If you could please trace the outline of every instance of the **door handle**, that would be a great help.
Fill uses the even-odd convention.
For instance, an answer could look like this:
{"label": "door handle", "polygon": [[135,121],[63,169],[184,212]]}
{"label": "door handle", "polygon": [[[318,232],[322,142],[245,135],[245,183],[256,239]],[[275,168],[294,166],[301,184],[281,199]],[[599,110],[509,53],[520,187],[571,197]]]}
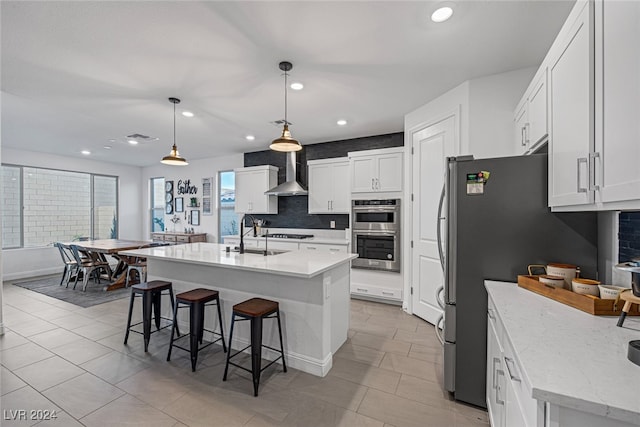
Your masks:
{"label": "door handle", "polygon": [[596,159],[600,158],[600,152],[593,152],[589,154],[589,191],[600,191],[600,186],[596,184],[596,175],[595,171],[596,163]]}
{"label": "door handle", "polygon": [[514,361],[511,358],[504,356],[505,362],[509,375],[512,381],[513,380],[521,383],[521,379],[512,374],[512,370],[510,366],[510,363],[513,367],[514,372],[515,370],[515,365]]}
{"label": "door handle", "polygon": [[581,164],[583,163],[589,167],[588,164],[588,159],[587,157],[577,158],[577,193],[587,193],[589,188],[581,187]]}

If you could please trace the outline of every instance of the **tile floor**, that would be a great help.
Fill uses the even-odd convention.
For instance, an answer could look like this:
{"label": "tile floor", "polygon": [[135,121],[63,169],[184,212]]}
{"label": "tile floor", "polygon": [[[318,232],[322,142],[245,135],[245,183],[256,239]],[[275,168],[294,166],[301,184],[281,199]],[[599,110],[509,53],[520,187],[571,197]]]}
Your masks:
{"label": "tile floor", "polygon": [[[276,364],[263,373],[259,397],[254,398],[248,374],[232,369],[227,382],[223,382],[224,354],[219,346],[213,346],[199,358],[197,371],[192,374],[187,352],[174,351],[171,362],[166,362],[168,329],[152,335],[149,352],[144,354],[141,335],[131,334],[128,347],[122,344],[128,307],[128,298],[88,308],[82,308],[8,284],[4,284],[4,318],[7,331],[0,339],[1,414],[0,423],[3,427],[36,425],[41,426],[249,426],[378,426],[382,427],[427,426],[479,427],[488,425],[487,412],[453,401],[442,388],[442,351],[430,324],[403,312],[399,307],[352,299],[349,338],[334,357],[333,368],[324,379],[292,369],[285,375]],[[41,420],[49,414],[56,414],[56,419]]]}

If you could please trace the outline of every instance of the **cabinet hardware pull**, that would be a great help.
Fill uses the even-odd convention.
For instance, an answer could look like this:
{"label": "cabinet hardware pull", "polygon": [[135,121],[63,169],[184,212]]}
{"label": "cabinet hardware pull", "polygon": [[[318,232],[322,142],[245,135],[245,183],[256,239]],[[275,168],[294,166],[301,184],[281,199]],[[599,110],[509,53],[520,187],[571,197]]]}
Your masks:
{"label": "cabinet hardware pull", "polygon": [[378,189],[379,191],[380,187],[380,183],[379,178],[376,178],[376,189]]}
{"label": "cabinet hardware pull", "polygon": [[593,152],[589,154],[589,191],[600,191],[600,186],[596,184],[596,175],[595,171],[596,163],[596,159],[600,158],[600,152]]}
{"label": "cabinet hardware pull", "polygon": [[521,127],[521,146],[526,146],[525,135],[525,126]]}
{"label": "cabinet hardware pull", "polygon": [[[496,388],[496,404],[503,405],[505,404],[505,401],[499,399],[499,395],[500,389],[499,384]],[[502,370],[497,370],[497,374],[500,375],[504,376],[504,371]]]}
{"label": "cabinet hardware pull", "polygon": [[307,249],[310,250],[315,250],[318,248],[311,246],[307,246]]}
{"label": "cabinet hardware pull", "polygon": [[393,292],[390,292],[382,291],[382,294],[385,295],[389,295],[393,296],[394,295]]}
{"label": "cabinet hardware pull", "polygon": [[487,313],[489,318],[495,321],[495,315],[493,313],[493,309],[489,308],[488,309]]}
{"label": "cabinet hardware pull", "polygon": [[372,178],[371,182],[371,186],[372,190],[375,189],[375,178]]}
{"label": "cabinet hardware pull", "polygon": [[497,377],[498,371],[496,368],[496,363],[499,363],[500,361],[501,360],[497,357],[493,357],[493,361],[492,359],[493,365],[493,384],[492,388],[495,389],[497,389]]}
{"label": "cabinet hardware pull", "polygon": [[361,288],[357,288],[355,289],[359,292],[363,292],[366,293],[369,291],[366,289]]}
{"label": "cabinet hardware pull", "polygon": [[521,379],[513,375],[510,365],[510,364],[513,365],[513,369],[515,372],[515,365],[514,360],[506,356],[504,357],[508,372],[511,379],[518,382],[521,382]]}
{"label": "cabinet hardware pull", "polygon": [[526,122],[524,127],[525,131],[525,144],[528,145],[529,145],[531,141],[530,142],[529,132],[530,134],[529,128],[530,130],[530,123]]}
{"label": "cabinet hardware pull", "polygon": [[588,188],[581,187],[581,170],[580,166],[583,162],[588,168],[588,160],[587,156],[582,158],[578,158],[577,161],[577,192],[580,193],[586,193],[588,192]]}

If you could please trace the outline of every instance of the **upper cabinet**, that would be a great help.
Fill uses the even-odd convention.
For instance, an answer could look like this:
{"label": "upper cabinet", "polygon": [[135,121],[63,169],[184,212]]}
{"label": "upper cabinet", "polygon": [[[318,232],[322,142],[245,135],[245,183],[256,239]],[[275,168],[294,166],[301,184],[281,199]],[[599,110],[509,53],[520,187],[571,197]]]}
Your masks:
{"label": "upper cabinet", "polygon": [[640,127],[637,122],[640,115],[640,49],[636,46],[640,36],[640,2],[630,1],[578,0],[518,107],[515,114],[516,142],[519,152],[528,153],[535,149],[536,142],[548,129],[549,175],[548,205],[555,211],[640,209]]}
{"label": "upper cabinet", "polygon": [[[638,44],[640,37],[640,1],[599,1],[595,3],[596,29],[596,105],[595,150],[593,154],[596,196],[596,202],[609,203],[635,201],[640,200],[640,48]],[[618,207],[637,209],[640,205],[635,202],[635,206],[622,205]]]}
{"label": "upper cabinet", "polygon": [[549,184],[549,206],[582,205],[594,202],[594,190],[591,178],[593,170],[592,157],[594,138],[593,120],[594,116],[594,59],[593,4],[589,2],[578,2],[574,8],[551,49],[549,65],[550,103]]}
{"label": "upper cabinet", "polygon": [[308,213],[313,214],[348,214],[350,210],[349,171],[349,159],[345,157],[320,160],[308,161],[308,174],[309,184],[308,207]]}
{"label": "upper cabinet", "polygon": [[235,213],[263,214],[278,214],[278,209],[277,196],[270,196],[264,195],[264,192],[269,190],[277,185],[277,176],[278,168],[269,165],[235,169]]}
{"label": "upper cabinet", "polygon": [[404,147],[354,152],[348,153],[351,171],[351,193],[359,193],[397,192],[402,191],[403,163]]}
{"label": "upper cabinet", "polygon": [[547,80],[547,69],[545,67],[540,69],[518,106],[514,117],[515,129],[516,152],[522,154],[527,154],[532,152],[542,145],[548,135],[548,98],[547,93],[548,89]]}

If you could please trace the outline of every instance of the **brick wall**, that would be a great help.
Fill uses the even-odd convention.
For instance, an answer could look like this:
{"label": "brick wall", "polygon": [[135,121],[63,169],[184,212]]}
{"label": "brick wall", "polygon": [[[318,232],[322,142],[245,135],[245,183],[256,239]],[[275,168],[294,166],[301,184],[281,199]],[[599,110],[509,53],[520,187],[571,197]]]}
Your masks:
{"label": "brick wall", "polygon": [[640,257],[640,212],[621,212],[619,215],[619,231],[618,235],[619,241],[619,262],[624,262],[629,261],[634,258]]}

